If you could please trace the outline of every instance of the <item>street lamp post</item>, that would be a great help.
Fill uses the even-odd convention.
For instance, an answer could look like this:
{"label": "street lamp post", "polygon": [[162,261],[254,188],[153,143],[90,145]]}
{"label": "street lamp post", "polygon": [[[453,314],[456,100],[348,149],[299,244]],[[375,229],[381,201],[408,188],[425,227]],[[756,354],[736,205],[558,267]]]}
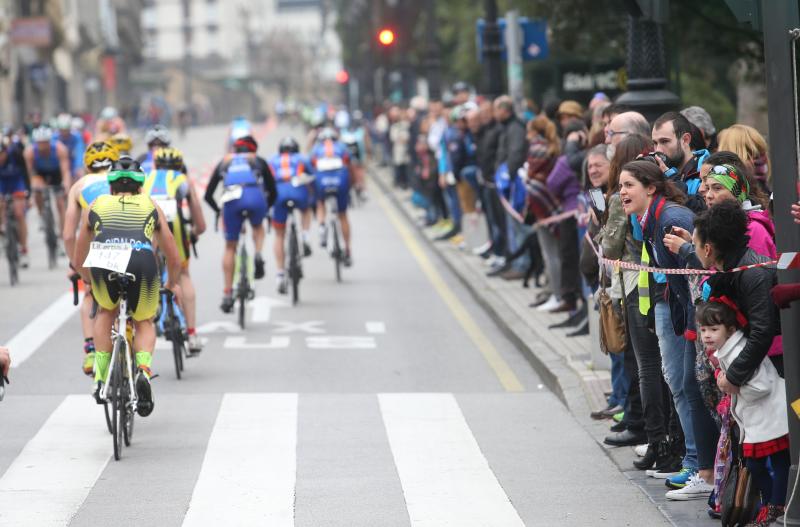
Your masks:
{"label": "street lamp post", "polygon": [[[666,64],[663,39],[662,24],[666,21],[668,10],[668,0],[653,0],[649,2],[629,3],[627,53],[628,90],[615,101],[643,114],[648,120],[652,121],[665,112],[677,109],[680,103],[679,97],[666,88],[667,84]],[[641,4],[646,4],[646,9],[641,9]]]}
{"label": "street lamp post", "polygon": [[440,72],[441,64],[439,53],[440,50],[436,32],[437,31],[436,12],[435,0],[426,0],[427,21],[426,22],[426,64],[429,98],[432,100],[437,100],[441,98],[441,76]]}
{"label": "street lamp post", "polygon": [[485,0],[484,4],[486,16],[486,20],[484,28],[483,49],[485,69],[486,85],[486,93],[490,98],[494,98],[502,94],[502,37],[500,28],[497,22],[498,14],[498,9],[496,0]]}

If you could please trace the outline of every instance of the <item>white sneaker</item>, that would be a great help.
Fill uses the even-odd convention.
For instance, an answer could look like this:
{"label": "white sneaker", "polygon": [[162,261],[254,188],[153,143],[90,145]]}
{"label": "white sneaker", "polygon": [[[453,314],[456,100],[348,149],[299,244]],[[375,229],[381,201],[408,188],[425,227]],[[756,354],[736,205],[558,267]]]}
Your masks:
{"label": "white sneaker", "polygon": [[643,445],[637,445],[634,449],[635,454],[639,457],[643,457],[646,453],[648,447],[647,443]]}
{"label": "white sneaker", "polygon": [[698,474],[694,474],[689,480],[684,488],[668,491],[665,495],[667,499],[683,501],[697,499],[707,499],[715,487],[706,483]]}
{"label": "white sneaker", "polygon": [[505,257],[503,256],[491,255],[485,262],[488,266],[492,268],[501,266],[505,265],[506,261]]}
{"label": "white sneaker", "polygon": [[651,477],[657,479],[666,479],[678,474],[680,472],[660,472],[655,469],[647,469],[646,472],[646,476]]}
{"label": "white sneaker", "polygon": [[191,353],[197,353],[201,352],[203,348],[203,344],[198,335],[194,333],[193,335],[189,335],[188,340],[188,348]]}
{"label": "white sneaker", "polygon": [[482,254],[491,248],[492,244],[491,241],[488,241],[483,244],[477,247],[472,249],[472,253],[477,256]]}
{"label": "white sneaker", "polygon": [[28,253],[20,253],[19,256],[19,263],[21,268],[25,269],[29,268],[30,264],[30,258]]}
{"label": "white sneaker", "polygon": [[559,306],[560,302],[556,295],[552,294],[549,298],[545,303],[537,307],[536,310],[540,312],[547,312]]}

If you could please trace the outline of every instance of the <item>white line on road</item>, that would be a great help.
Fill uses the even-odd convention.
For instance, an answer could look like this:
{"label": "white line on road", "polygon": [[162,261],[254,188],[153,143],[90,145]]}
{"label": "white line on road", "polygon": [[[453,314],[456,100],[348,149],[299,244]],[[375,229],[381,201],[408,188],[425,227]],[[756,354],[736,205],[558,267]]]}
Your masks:
{"label": "white line on road", "polygon": [[204,334],[221,332],[230,333],[237,333],[241,332],[241,328],[236,323],[229,321],[211,321],[200,326],[195,331],[199,334]]}
{"label": "white line on road", "polygon": [[227,349],[281,349],[288,348],[290,344],[290,337],[286,336],[271,336],[269,342],[247,342],[247,337],[241,336],[228,336],[223,343],[223,347]]}
{"label": "white line on road", "polygon": [[77,309],[72,305],[73,296],[71,292],[60,296],[43,311],[32,320],[19,332],[4,345],[13,352],[12,367],[18,367],[34,353],[54,332],[58,330],[68,318],[77,313]]}
{"label": "white line on road", "polygon": [[375,339],[370,336],[311,336],[306,338],[306,344],[308,348],[313,349],[376,349],[376,344]]}
{"label": "white line on road", "polygon": [[386,331],[385,323],[381,321],[369,321],[365,323],[367,333],[376,334],[384,334]]}
{"label": "white line on road", "polygon": [[108,462],[111,450],[111,436],[107,433],[98,407],[88,395],[68,395],[17,457],[0,480],[0,525],[23,527],[30,526],[66,526],[81,506]]}
{"label": "white line on road", "polygon": [[279,299],[275,299],[264,296],[259,296],[251,301],[252,311],[252,322],[257,323],[265,323],[270,321],[272,309],[279,307],[287,307],[289,306],[288,302]]}
{"label": "white line on road", "polygon": [[379,394],[379,402],[390,445],[403,489],[412,527],[439,527],[450,524],[464,527],[492,525],[498,527],[525,527],[494,475],[471,432],[452,394]]}
{"label": "white line on road", "polygon": [[298,394],[226,394],[223,399],[188,510],[183,522],[184,527],[219,525],[268,525],[272,527],[290,527],[294,525]]}

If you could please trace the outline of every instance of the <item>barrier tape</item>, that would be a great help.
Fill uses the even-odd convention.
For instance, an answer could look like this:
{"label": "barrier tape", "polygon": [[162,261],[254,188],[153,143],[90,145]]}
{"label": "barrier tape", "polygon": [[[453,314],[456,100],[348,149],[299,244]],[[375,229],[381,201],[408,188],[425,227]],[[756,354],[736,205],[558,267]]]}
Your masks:
{"label": "barrier tape", "polygon": [[[573,217],[578,218],[579,226],[585,226],[586,222],[588,221],[589,213],[581,214],[576,210],[572,210],[554,215],[544,219],[534,222],[531,226],[535,229],[561,222]],[[509,201],[502,196],[499,196],[501,203],[506,211],[513,219],[519,223],[524,223],[524,219],[511,205]]]}

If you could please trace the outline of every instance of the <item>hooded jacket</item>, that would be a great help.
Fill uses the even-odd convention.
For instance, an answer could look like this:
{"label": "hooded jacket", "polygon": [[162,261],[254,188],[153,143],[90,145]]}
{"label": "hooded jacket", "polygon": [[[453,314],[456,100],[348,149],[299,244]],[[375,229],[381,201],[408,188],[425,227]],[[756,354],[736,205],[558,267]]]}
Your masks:
{"label": "hooded jacket", "polygon": [[758,254],[773,259],[777,258],[777,251],[775,243],[775,227],[766,210],[752,210],[747,212],[749,220],[747,234],[750,238],[748,246]]}
{"label": "hooded jacket", "polygon": [[[753,370],[748,381],[740,386],[740,394],[732,396],[731,413],[743,432],[739,441],[750,443],[760,443],[779,438],[788,434],[788,422],[785,383],[770,360],[762,360]],[[747,338],[742,331],[736,331],[715,354],[719,361],[721,369],[726,372],[726,376],[730,379],[729,368],[737,361],[747,344]]]}
{"label": "hooded jacket", "polygon": [[557,159],[556,163],[547,178],[546,185],[551,194],[560,202],[562,211],[566,212],[577,209],[578,205],[578,196],[581,192],[580,184],[574,171],[570,167],[566,155],[562,155]]}

